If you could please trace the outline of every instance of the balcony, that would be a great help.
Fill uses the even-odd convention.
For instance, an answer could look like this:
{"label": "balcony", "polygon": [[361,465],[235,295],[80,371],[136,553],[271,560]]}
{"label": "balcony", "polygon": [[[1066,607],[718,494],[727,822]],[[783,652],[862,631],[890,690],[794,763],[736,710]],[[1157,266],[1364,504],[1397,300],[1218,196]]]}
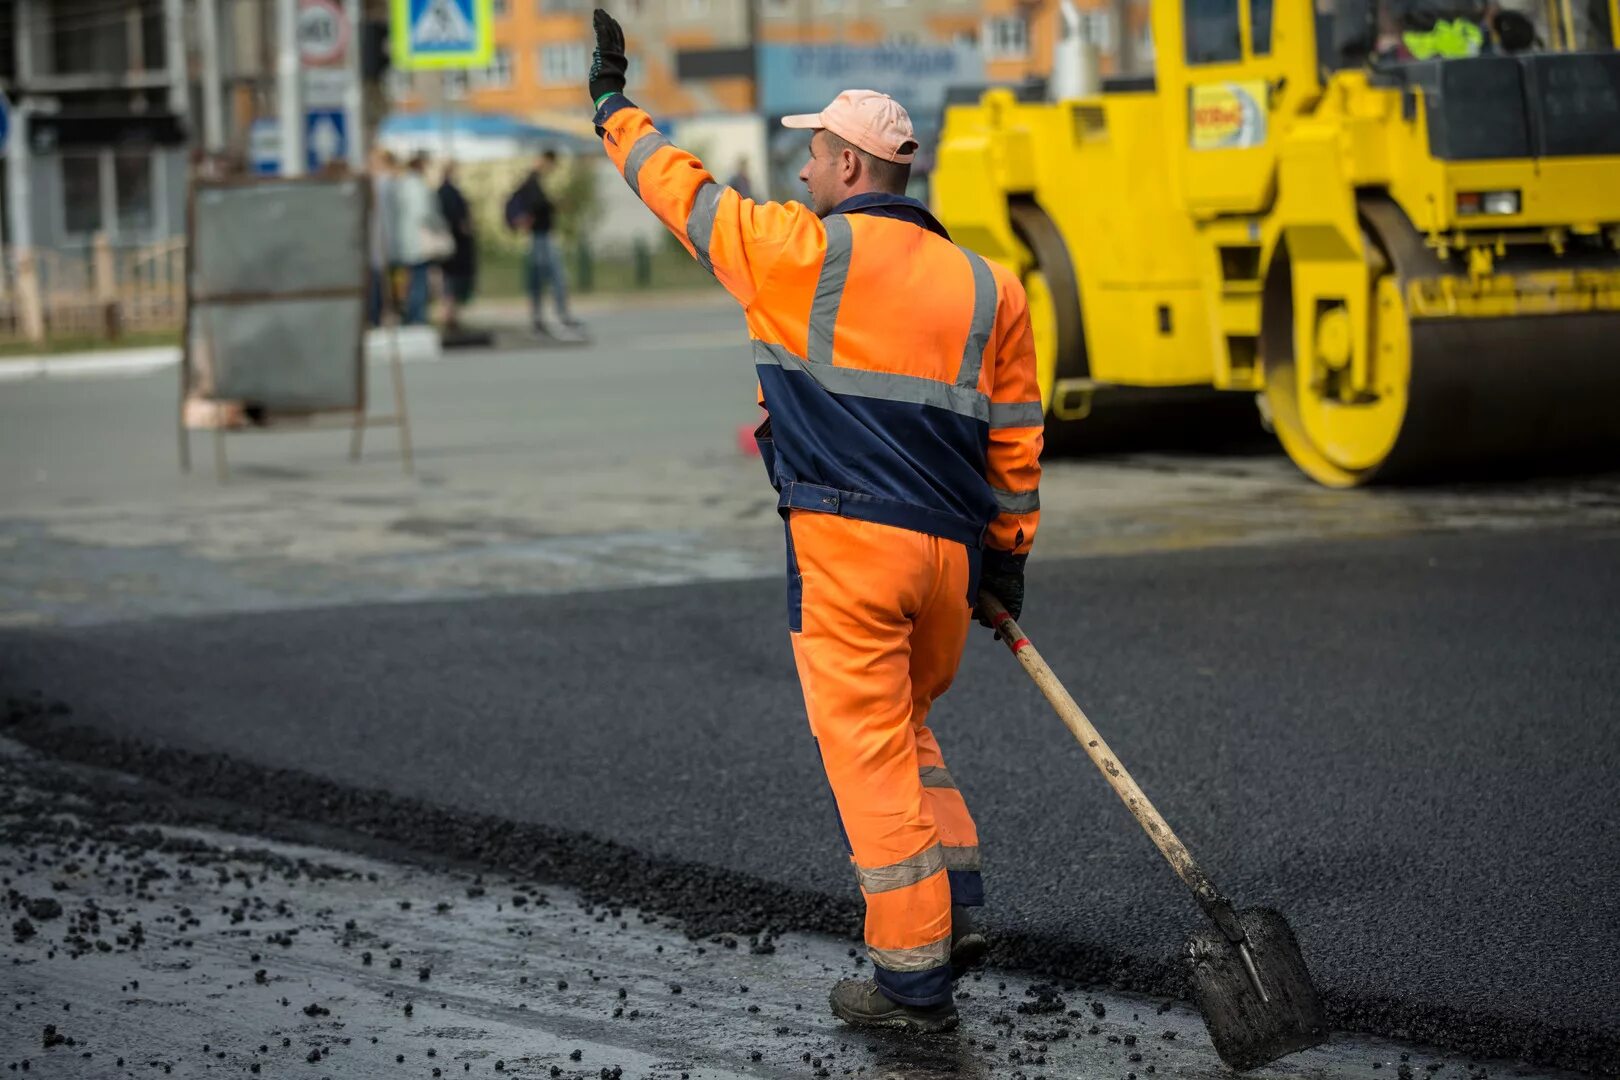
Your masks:
{"label": "balcony", "polygon": [[116,89],[163,89],[168,83],[163,0],[133,0],[119,5],[102,0],[18,0],[15,14],[24,61],[19,73],[30,91],[47,94]]}

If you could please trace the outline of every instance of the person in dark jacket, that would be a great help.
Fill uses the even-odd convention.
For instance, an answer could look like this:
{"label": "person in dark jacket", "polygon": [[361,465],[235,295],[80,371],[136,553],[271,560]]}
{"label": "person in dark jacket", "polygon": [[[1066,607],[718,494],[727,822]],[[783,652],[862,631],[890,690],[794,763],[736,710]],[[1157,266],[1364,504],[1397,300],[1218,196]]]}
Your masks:
{"label": "person in dark jacket", "polygon": [[554,294],[558,320],[568,331],[578,332],[583,325],[570,314],[565,268],[561,251],[554,234],[556,208],[544,189],[544,180],[557,166],[558,154],[548,148],[540,154],[535,167],[514,195],[515,227],[531,232],[530,257],[526,274],[533,326],[539,333],[551,335],[542,318],[542,303],[545,287],[549,282]]}
{"label": "person in dark jacket", "polygon": [[447,333],[459,330],[459,310],[470,300],[476,280],[477,258],[476,237],[469,203],[455,182],[455,163],[450,161],[445,164],[437,194],[441,214],[454,242],[454,251],[441,265],[445,286],[445,305],[444,328]]}

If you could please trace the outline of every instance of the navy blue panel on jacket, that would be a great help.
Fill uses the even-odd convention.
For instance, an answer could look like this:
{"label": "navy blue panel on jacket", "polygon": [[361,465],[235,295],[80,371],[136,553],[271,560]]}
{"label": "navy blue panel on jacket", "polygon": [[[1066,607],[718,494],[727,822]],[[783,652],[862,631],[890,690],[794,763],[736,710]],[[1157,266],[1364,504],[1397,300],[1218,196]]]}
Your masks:
{"label": "navy blue panel on jacket", "polygon": [[998,508],[995,496],[984,476],[988,422],[928,405],[830,393],[805,372],[762,363],[756,367],[771,422],[772,444],[767,462],[784,509],[794,507],[835,513],[944,537],[977,549]]}
{"label": "navy blue panel on jacket", "polygon": [[[781,347],[756,343],[757,373],[769,419],[756,435],[783,513],[795,508],[836,514],[938,536],[978,550],[999,509],[995,494],[985,477],[989,435],[988,402],[976,390],[812,362],[786,353]],[[861,214],[897,219],[949,239],[948,234],[922,203],[903,196],[870,192],[847,199],[828,215]]]}
{"label": "navy blue panel on jacket", "polygon": [[931,212],[924,203],[906,196],[874,192],[851,197],[838,204],[829,214],[860,213],[907,221],[949,240],[949,233]]}

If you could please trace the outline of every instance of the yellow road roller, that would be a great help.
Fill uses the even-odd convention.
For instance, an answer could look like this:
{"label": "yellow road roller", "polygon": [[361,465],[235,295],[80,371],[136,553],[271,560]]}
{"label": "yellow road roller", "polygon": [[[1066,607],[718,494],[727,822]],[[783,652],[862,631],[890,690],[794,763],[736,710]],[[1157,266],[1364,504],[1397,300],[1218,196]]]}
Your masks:
{"label": "yellow road roller", "polygon": [[[1609,0],[1360,0],[1153,0],[1154,75],[1117,79],[1058,101],[999,87],[947,106],[931,185],[935,212],[957,241],[1019,272],[1030,299],[1049,434],[1093,424],[1112,394],[1196,388],[1256,395],[1260,414],[1304,473],[1331,487],[1518,471],[1553,458],[1593,464],[1620,449],[1620,2]],[[1140,423],[1165,423],[1147,408]]]}

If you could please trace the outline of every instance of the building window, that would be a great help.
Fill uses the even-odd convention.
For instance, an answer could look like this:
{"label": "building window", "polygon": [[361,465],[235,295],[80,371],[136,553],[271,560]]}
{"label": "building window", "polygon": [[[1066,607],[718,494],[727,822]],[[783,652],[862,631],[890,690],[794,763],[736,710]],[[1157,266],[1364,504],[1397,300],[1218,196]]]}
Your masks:
{"label": "building window", "polygon": [[892,8],[903,7],[907,5],[908,0],[883,0],[883,6]]}
{"label": "building window", "polygon": [[95,153],[64,153],[60,159],[62,175],[64,232],[70,235],[84,236],[101,231],[104,225],[102,196],[100,155]]}
{"label": "building window", "polygon": [[156,226],[153,174],[154,159],[149,153],[121,151],[114,155],[114,179],[117,213],[117,233],[124,239],[152,235]]}
{"label": "building window", "polygon": [[956,47],[977,48],[979,44],[979,35],[977,31],[969,30],[960,30],[953,33],[951,37],[951,44]]}
{"label": "building window", "polygon": [[486,68],[469,72],[471,86],[475,89],[504,89],[511,86],[513,75],[512,59],[509,50],[503,47],[496,47],[493,51],[490,64]]}
{"label": "building window", "polygon": [[842,12],[848,7],[847,0],[820,0],[820,6],[823,11],[830,12]]}
{"label": "building window", "polygon": [[1081,41],[1094,45],[1104,53],[1113,54],[1116,50],[1113,13],[1108,10],[1093,10],[1080,11],[1079,33]]}
{"label": "building window", "polygon": [[705,18],[709,16],[711,7],[710,0],[683,0],[683,13],[688,18]]}
{"label": "building window", "polygon": [[537,10],[542,14],[565,13],[576,13],[588,10],[587,0],[537,0]]}
{"label": "building window", "polygon": [[384,92],[389,101],[395,103],[401,103],[414,95],[414,83],[412,72],[392,67],[384,75]]}
{"label": "building window", "polygon": [[1242,56],[1242,50],[1239,15],[1237,0],[1185,0],[1184,19],[1186,39],[1186,63],[1198,64],[1239,61]]}
{"label": "building window", "polygon": [[995,60],[1024,59],[1029,56],[1029,37],[1027,20],[1019,16],[986,18],[983,36],[984,51],[987,59]]}
{"label": "building window", "polygon": [[1250,0],[1251,41],[1251,52],[1256,56],[1270,55],[1271,49],[1273,4],[1272,0]]}
{"label": "building window", "polygon": [[492,14],[497,17],[501,17],[506,15],[508,11],[507,0],[492,0]]}
{"label": "building window", "polygon": [[782,17],[791,14],[791,0],[763,0],[763,14],[769,17]]}
{"label": "building window", "polygon": [[587,78],[589,54],[583,45],[568,43],[556,43],[542,46],[539,50],[539,82],[544,85],[553,85],[584,82]]}

